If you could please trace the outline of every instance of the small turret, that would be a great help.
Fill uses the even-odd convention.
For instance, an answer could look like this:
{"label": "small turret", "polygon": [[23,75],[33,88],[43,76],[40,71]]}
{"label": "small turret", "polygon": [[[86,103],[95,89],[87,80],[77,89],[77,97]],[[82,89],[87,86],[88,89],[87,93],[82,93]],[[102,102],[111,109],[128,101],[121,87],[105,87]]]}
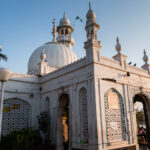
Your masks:
{"label": "small turret", "polygon": [[89,9],[86,15],[87,21],[86,19],[86,24],[85,28],[87,37],[87,41],[83,44],[85,44],[84,48],[86,49],[86,54],[87,60],[89,63],[92,62],[100,61],[100,47],[101,49],[100,41],[98,41],[97,36],[97,32],[100,27],[99,24],[96,23],[96,16],[94,12],[91,8],[91,3],[89,3]]}
{"label": "small turret", "polygon": [[57,40],[58,42],[63,43],[71,47],[74,45],[74,40],[71,36],[71,35],[73,31],[73,29],[71,25],[70,24],[70,20],[66,17],[66,13],[64,11],[64,16],[63,17],[60,21],[59,26],[57,28],[58,35]]}
{"label": "small turret", "polygon": [[87,20],[86,21],[86,25],[85,29],[87,34],[87,40],[92,39],[98,40],[97,39],[97,32],[100,27],[99,24],[96,23],[96,16],[92,9],[91,8],[91,3],[89,3],[89,9],[86,15]]}

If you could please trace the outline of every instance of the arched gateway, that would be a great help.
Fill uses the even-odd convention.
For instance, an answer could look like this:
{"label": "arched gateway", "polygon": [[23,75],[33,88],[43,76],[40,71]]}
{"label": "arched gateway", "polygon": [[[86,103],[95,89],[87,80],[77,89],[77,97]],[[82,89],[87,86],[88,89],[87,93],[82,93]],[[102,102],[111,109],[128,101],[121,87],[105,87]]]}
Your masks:
{"label": "arched gateway", "polygon": [[[136,105],[140,107],[141,107],[141,113],[138,112],[138,110],[136,110],[137,128],[137,135],[139,144],[147,144],[149,148],[150,146],[150,116],[148,116],[149,113],[148,112],[150,111],[150,107],[148,103],[148,98],[142,93],[138,93],[140,94],[136,94],[133,99],[134,106],[137,102],[140,102]],[[145,122],[145,125],[144,125],[140,123],[140,120],[144,120],[142,121]]]}
{"label": "arched gateway", "polygon": [[69,96],[66,94],[62,94],[59,99],[59,104],[57,112],[57,132],[56,130],[57,134],[57,149],[59,149],[68,150],[69,148],[70,141],[69,136],[69,125],[70,127],[69,122]]}

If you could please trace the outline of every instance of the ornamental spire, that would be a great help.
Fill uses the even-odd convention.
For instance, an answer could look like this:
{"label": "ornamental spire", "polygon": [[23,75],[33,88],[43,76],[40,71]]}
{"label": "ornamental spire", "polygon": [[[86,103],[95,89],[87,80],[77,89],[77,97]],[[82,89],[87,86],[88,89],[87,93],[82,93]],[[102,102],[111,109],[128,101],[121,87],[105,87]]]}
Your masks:
{"label": "ornamental spire", "polygon": [[66,14],[64,10],[64,18],[66,18]]}
{"label": "ornamental spire", "polygon": [[41,57],[41,61],[44,62],[46,61],[46,55],[44,51],[44,48],[42,48],[41,56],[39,57]]}
{"label": "ornamental spire", "polygon": [[91,10],[91,2],[89,2],[89,10]]}
{"label": "ornamental spire", "polygon": [[143,61],[146,63],[144,64],[148,64],[148,57],[144,48],[144,52]]}
{"label": "ornamental spire", "polygon": [[118,36],[116,40],[117,43],[115,47],[115,48],[118,53],[119,55],[122,49],[121,45],[119,41],[119,40]]}

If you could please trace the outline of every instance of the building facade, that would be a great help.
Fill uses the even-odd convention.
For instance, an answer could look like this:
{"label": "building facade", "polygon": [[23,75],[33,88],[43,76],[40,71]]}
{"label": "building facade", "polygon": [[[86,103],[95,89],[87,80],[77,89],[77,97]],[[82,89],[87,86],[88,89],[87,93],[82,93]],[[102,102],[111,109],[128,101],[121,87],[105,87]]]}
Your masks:
{"label": "building facade", "polygon": [[137,133],[136,114],[133,106],[134,106],[135,101],[142,101],[145,105],[145,109],[147,116],[146,122],[147,128],[147,133],[149,133],[150,115],[149,116],[150,96],[150,66],[148,63],[148,58],[145,51],[143,59],[145,63],[141,68],[129,65],[126,61],[127,57],[121,53],[121,46],[117,37],[116,49],[117,53],[113,58],[102,57],[100,52],[101,44],[97,37],[97,33],[100,26],[96,21],[96,16],[90,5],[86,17],[86,24],[85,28],[87,37],[84,47],[86,52],[86,56],[78,61],[76,54],[72,50],[74,40],[71,35],[73,29],[65,13],[57,28],[54,21],[53,32],[53,41],[45,44],[36,49],[30,57],[28,65],[28,71],[27,75],[14,73],[11,79],[6,83],[4,99],[3,117],[2,134],[5,135],[16,129],[27,128],[25,127],[32,126],[38,129],[38,123],[37,116],[39,116],[41,112],[47,111],[49,113],[50,121],[50,139],[53,145],[54,143],[57,150],[70,149],[101,150],[115,149],[124,150],[138,150],[137,137]]}

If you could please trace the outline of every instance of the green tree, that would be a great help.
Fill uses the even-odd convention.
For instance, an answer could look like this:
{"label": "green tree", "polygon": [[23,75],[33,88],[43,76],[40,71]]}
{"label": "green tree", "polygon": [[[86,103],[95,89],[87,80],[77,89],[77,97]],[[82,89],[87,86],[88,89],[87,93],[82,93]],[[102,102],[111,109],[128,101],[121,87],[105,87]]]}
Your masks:
{"label": "green tree", "polygon": [[0,44],[0,61],[2,59],[6,61],[7,61],[8,58],[6,57],[8,56],[2,53],[2,48]]}
{"label": "green tree", "polygon": [[19,130],[12,131],[12,132],[5,136],[2,136],[2,138],[0,144],[0,150],[26,150],[35,145],[39,145],[42,144],[41,138],[38,131],[36,129],[35,131],[33,127],[30,127],[26,128]]}
{"label": "green tree", "polygon": [[49,113],[46,111],[42,112],[41,112],[39,116],[37,116],[38,121],[38,125],[39,129],[41,132],[40,133],[42,137],[43,143],[44,144],[50,144],[49,138],[50,132],[49,134],[50,128],[50,124],[49,120],[50,122]]}
{"label": "green tree", "polygon": [[144,125],[145,124],[144,113],[141,111],[136,111],[136,117],[138,126],[139,125]]}

